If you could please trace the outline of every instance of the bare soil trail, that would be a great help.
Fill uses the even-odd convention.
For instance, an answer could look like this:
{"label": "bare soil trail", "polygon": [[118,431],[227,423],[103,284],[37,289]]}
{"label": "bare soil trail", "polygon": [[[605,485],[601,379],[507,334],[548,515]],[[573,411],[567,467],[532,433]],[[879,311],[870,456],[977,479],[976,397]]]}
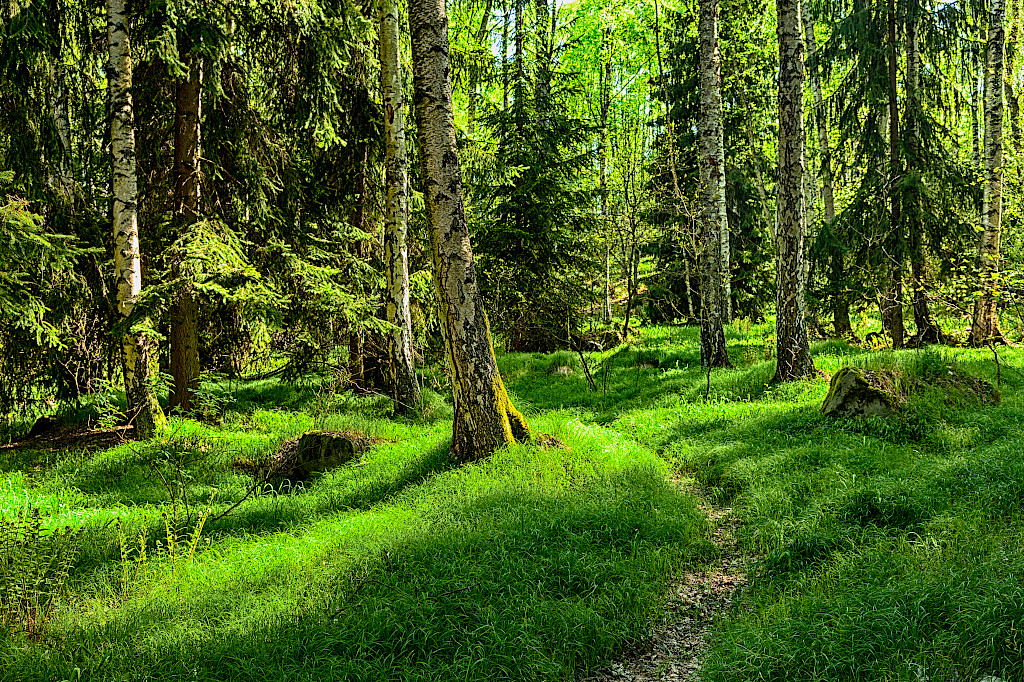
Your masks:
{"label": "bare soil trail", "polygon": [[728,610],[737,589],[746,584],[744,558],[735,535],[738,523],[730,508],[721,508],[708,503],[700,491],[690,487],[691,491],[702,501],[700,505],[713,525],[711,538],[719,555],[707,566],[682,574],[672,581],[661,622],[655,625],[650,637],[638,647],[625,651],[620,659],[585,676],[578,678],[577,682],[699,682],[702,658],[708,647],[715,622]]}

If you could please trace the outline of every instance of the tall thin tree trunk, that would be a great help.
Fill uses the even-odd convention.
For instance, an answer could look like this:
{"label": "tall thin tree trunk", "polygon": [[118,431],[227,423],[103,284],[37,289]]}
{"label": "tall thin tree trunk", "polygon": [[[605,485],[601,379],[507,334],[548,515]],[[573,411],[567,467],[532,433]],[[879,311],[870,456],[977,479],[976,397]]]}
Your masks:
{"label": "tall thin tree trunk", "polygon": [[975,346],[1003,340],[999,326],[996,293],[999,265],[1002,209],[1003,155],[1003,91],[1002,84],[1005,35],[1003,26],[1004,14],[1003,0],[989,0],[989,29],[986,53],[987,53],[984,146],[984,174],[982,220],[982,231],[979,238],[978,251],[982,294],[975,302],[970,343]]}
{"label": "tall thin tree trunk", "polygon": [[[177,84],[176,101],[174,162],[176,218],[180,238],[184,237],[199,217],[200,181],[202,67],[201,57],[191,56],[188,77]],[[178,281],[170,309],[170,372],[173,378],[173,385],[169,398],[169,407],[187,413],[193,409],[193,398],[199,382],[198,329],[198,305],[193,278],[184,266],[184,249],[178,249],[172,256],[171,277]]]}
{"label": "tall thin tree trunk", "polygon": [[503,22],[501,46],[502,62],[501,68],[503,95],[503,112],[507,111],[509,107],[509,79],[508,48],[510,24],[510,11],[509,4],[510,0],[503,0]]}
{"label": "tall thin tree trunk", "polygon": [[976,56],[972,56],[973,66],[970,93],[971,119],[972,139],[972,156],[971,158],[972,168],[979,172],[981,169],[980,140],[981,134],[980,130],[979,103],[980,99],[979,94],[979,79],[983,77],[983,63],[980,63]]}
{"label": "tall thin tree trunk", "polygon": [[410,0],[409,10],[418,134],[424,172],[424,197],[429,229],[438,307],[452,379],[454,410],[452,453],[459,462],[485,457],[497,448],[531,436],[526,421],[511,403],[497,368],[473,258],[463,202],[463,191],[453,116],[447,19],[444,0]]}
{"label": "tall thin tree trunk", "polygon": [[[755,175],[755,182],[760,204],[762,222],[769,227],[773,242],[775,237],[775,229],[774,218],[770,216],[768,197],[760,164],[760,154],[752,164]],[[744,117],[746,122],[746,133],[749,147],[752,151],[758,149],[754,133],[752,116],[748,115]],[[739,97],[741,106],[744,111],[749,112],[745,92],[740,88]]]}
{"label": "tall thin tree trunk", "polygon": [[485,41],[489,34],[489,24],[493,10],[493,0],[487,1],[475,38],[472,48],[473,52],[469,69],[469,80],[467,110],[467,127],[470,134],[476,132],[476,123],[478,106],[480,74],[482,70],[480,52],[489,58],[491,54],[490,47]]}
{"label": "tall thin tree trunk", "polygon": [[[1004,83],[1006,100],[1009,108],[1009,120],[1011,128],[1011,136],[1014,150],[1019,157],[1024,150],[1020,122],[1020,105],[1016,87],[1016,61],[1018,44],[1020,13],[1020,0],[1011,0],[1009,23],[1010,29],[1005,48],[1005,74]],[[1019,181],[1019,161],[1017,166],[1018,183]]]}
{"label": "tall thin tree trunk", "polygon": [[[601,225],[607,240],[609,231],[608,198],[608,120],[611,102],[611,27],[606,27],[603,33],[601,66],[599,72],[599,124],[600,128],[598,150],[600,201],[600,215]],[[605,300],[603,310],[603,319],[606,323],[611,321],[611,296],[610,273],[611,247],[606,240],[605,287]]]}
{"label": "tall thin tree trunk", "polygon": [[888,264],[892,273],[883,294],[881,309],[883,325],[890,335],[895,349],[903,348],[905,344],[905,330],[903,316],[903,239],[901,215],[901,194],[898,188],[901,181],[899,150],[899,118],[897,92],[897,63],[898,45],[896,39],[896,12],[894,0],[889,0],[888,13],[888,36],[889,102],[888,113],[890,161],[889,178],[890,228],[886,246]]}
{"label": "tall thin tree trunk", "polygon": [[905,154],[907,162],[906,174],[910,180],[904,194],[905,207],[904,212],[907,225],[910,250],[912,298],[916,332],[913,342],[917,346],[928,344],[942,343],[944,339],[943,333],[929,311],[926,284],[926,265],[922,219],[921,197],[917,187],[922,171],[920,167],[920,144],[918,118],[921,113],[921,103],[919,95],[920,67],[920,57],[917,33],[918,9],[917,0],[910,0],[907,7],[906,34],[907,53],[906,58]]}
{"label": "tall thin tree trunk", "polygon": [[726,283],[729,274],[724,270],[729,258],[721,252],[727,247],[728,231],[725,227],[726,240],[722,238],[723,224],[728,225],[725,210],[725,182],[722,159],[723,153],[722,105],[721,96],[721,67],[718,43],[718,0],[701,0],[699,10],[699,55],[701,107],[698,122],[702,250],[700,259],[702,304],[701,327],[701,361],[703,367],[731,367],[726,349],[723,326],[727,314]]}
{"label": "tall thin tree trunk", "polygon": [[[132,95],[132,66],[130,52],[128,24],[124,9],[124,0],[108,0],[108,41],[109,57],[108,76],[111,110],[111,142],[113,174],[113,221],[118,311],[122,323],[128,321],[140,292],[142,280],[137,213],[137,180]],[[122,362],[130,422],[134,424],[139,438],[151,438],[164,417],[150,384],[149,344],[145,334],[126,329],[121,338]]]}
{"label": "tall thin tree trunk", "polygon": [[830,223],[835,219],[835,209],[831,153],[820,78],[813,19],[809,2],[804,2],[802,10],[807,51],[807,64],[814,104],[814,117],[817,129],[819,153],[819,181],[821,185],[823,213],[822,217],[825,222]]}
{"label": "tall thin tree trunk", "polygon": [[804,141],[803,118],[804,48],[800,25],[800,0],[777,0],[778,21],[777,30],[779,46],[779,121],[777,202],[778,206],[776,271],[777,283],[776,311],[777,365],[773,381],[785,381],[810,375],[814,370],[806,328],[803,271],[804,246],[803,241],[803,185]]}
{"label": "tall thin tree trunk", "polygon": [[386,192],[384,226],[384,248],[387,271],[387,287],[385,293],[387,319],[394,327],[388,341],[389,376],[396,414],[404,414],[414,409],[420,398],[413,357],[408,264],[407,227],[408,201],[408,168],[404,112],[404,80],[402,76],[399,42],[399,12],[396,0],[381,0],[379,37],[382,92],[384,102],[385,156],[385,178]]}
{"label": "tall thin tree trunk", "polygon": [[71,193],[74,189],[74,180],[71,150],[71,132],[67,86],[67,69],[64,63],[64,32],[63,21],[66,9],[64,0],[51,0],[50,11],[54,34],[51,49],[51,62],[53,89],[51,105],[51,117],[56,131],[59,148],[57,163],[58,176],[62,191]]}

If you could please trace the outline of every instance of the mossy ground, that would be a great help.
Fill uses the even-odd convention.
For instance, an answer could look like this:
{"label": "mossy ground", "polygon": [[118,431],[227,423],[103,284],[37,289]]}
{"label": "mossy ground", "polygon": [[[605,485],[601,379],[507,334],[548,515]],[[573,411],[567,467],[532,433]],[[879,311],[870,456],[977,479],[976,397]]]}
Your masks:
{"label": "mossy ground", "polygon": [[[835,340],[814,344],[815,361],[827,373],[849,364],[911,378],[927,376],[897,418],[834,421],[819,414],[826,378],[769,386],[773,371],[771,326],[737,323],[726,331],[734,369],[701,372],[695,328],[650,327],[635,344],[586,356],[598,388],[591,391],[575,353],[498,355],[510,396],[535,431],[552,434],[567,447],[513,446],[479,462],[455,467],[447,454],[452,409],[442,395],[427,388],[423,417],[391,419],[388,401],[266,381],[214,387],[232,397],[219,427],[177,419],[151,444],[128,443],[100,452],[0,450],[0,513],[37,506],[52,524],[84,526],[68,587],[37,646],[15,635],[0,641],[0,679],[129,679],[568,680],[645,637],[669,576],[712,559],[706,520],[677,478],[689,478],[738,515],[753,582],[721,629],[706,666],[705,679],[914,679],[921,669],[933,680],[991,673],[1010,680],[1021,667],[1024,606],[1022,378],[1024,351],[1002,351],[1001,402],[977,399],[968,382],[947,379],[965,373],[994,379],[995,366],[988,350],[865,351]],[[238,457],[257,460],[310,428],[363,432],[386,440],[357,461],[303,485],[269,487],[214,521],[248,490],[252,480],[230,467]],[[212,513],[193,559],[159,549],[171,497],[187,494],[192,517],[213,496]],[[148,561],[138,562],[138,536],[147,539]],[[554,366],[574,367],[568,377],[548,372]]]}

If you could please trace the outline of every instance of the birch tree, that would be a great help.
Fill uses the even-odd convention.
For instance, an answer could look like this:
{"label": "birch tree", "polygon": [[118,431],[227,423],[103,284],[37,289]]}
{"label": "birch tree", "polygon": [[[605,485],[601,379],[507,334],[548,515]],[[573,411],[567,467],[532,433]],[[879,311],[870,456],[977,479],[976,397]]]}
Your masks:
{"label": "birch tree", "polygon": [[408,165],[405,140],[404,89],[399,50],[399,7],[395,0],[380,0],[379,44],[381,71],[381,88],[384,102],[385,162],[384,248],[387,283],[385,294],[387,319],[393,326],[388,343],[388,371],[396,413],[408,413],[419,402],[420,394],[415,372],[412,345],[407,234],[408,194]]}
{"label": "birch tree", "polygon": [[1005,43],[1003,0],[989,0],[989,27],[986,52],[984,119],[984,173],[982,219],[982,228],[978,244],[978,255],[981,274],[981,295],[975,302],[970,340],[971,345],[983,345],[1002,338],[998,320],[996,295],[1000,250],[1003,172],[1003,66]]}
{"label": "birch tree", "polygon": [[920,136],[920,120],[923,114],[920,87],[921,56],[918,35],[919,15],[921,8],[916,0],[908,0],[905,35],[906,47],[905,90],[906,96],[903,151],[906,159],[906,180],[903,192],[903,212],[907,227],[911,266],[912,303],[916,330],[912,345],[919,346],[944,342],[944,335],[930,312],[926,287],[926,264],[924,242],[923,206],[920,187],[923,183],[922,148]]}
{"label": "birch tree", "polygon": [[773,381],[784,381],[807,376],[815,371],[810,353],[805,318],[804,280],[803,207],[804,137],[803,122],[804,46],[800,28],[800,0],[777,0],[779,58],[779,109],[776,258],[777,366]]}
{"label": "birch tree", "polygon": [[[111,112],[111,141],[113,176],[113,221],[118,311],[121,323],[128,323],[140,292],[142,280],[137,213],[137,185],[132,93],[132,70],[128,26],[123,0],[108,0],[108,40],[109,60],[108,71]],[[124,382],[130,420],[140,438],[150,438],[164,417],[151,388],[149,372],[149,343],[142,333],[128,328],[122,333],[121,344]]]}
{"label": "birch tree", "polygon": [[502,446],[530,438],[530,432],[525,420],[512,404],[498,372],[471,247],[463,200],[463,190],[455,133],[451,85],[447,14],[444,0],[410,0],[409,10],[414,80],[414,98],[418,135],[423,164],[424,196],[438,305],[453,389],[454,412],[452,454],[457,461],[470,461],[487,455]]}
{"label": "birch tree", "polygon": [[718,45],[718,0],[701,0],[699,14],[700,107],[699,126],[699,155],[702,238],[700,259],[702,296],[701,317],[701,361],[703,367],[726,367],[731,365],[726,351],[723,324],[728,316],[728,224],[725,200],[724,151],[722,120],[721,78],[721,63]]}

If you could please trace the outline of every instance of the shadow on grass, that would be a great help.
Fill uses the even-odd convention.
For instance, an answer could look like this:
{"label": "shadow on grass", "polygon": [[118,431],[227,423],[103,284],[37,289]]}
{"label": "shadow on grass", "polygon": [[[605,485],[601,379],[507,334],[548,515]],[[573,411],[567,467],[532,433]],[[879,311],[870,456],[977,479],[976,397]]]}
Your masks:
{"label": "shadow on grass", "polygon": [[[455,501],[447,494],[428,509],[382,509],[324,520],[290,542],[251,539],[221,549],[213,562],[198,565],[188,577],[155,586],[149,594],[125,607],[59,634],[52,647],[8,648],[0,654],[8,675],[18,679],[63,679],[79,670],[83,679],[123,680],[136,679],[441,680],[567,680],[611,655],[620,644],[642,639],[668,576],[683,566],[709,558],[705,519],[691,498],[668,485],[661,470],[638,467],[597,478],[589,488],[547,491],[526,486],[502,490],[494,480],[491,491]],[[457,471],[449,483],[460,486]]]}

